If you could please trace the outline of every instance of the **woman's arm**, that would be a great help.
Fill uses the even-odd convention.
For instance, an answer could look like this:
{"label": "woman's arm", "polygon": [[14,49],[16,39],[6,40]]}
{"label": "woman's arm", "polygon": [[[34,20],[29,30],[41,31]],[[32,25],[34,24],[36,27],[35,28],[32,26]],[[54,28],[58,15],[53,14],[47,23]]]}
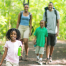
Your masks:
{"label": "woman's arm", "polygon": [[18,19],[16,28],[17,30],[20,22],[20,14],[19,12]]}
{"label": "woman's arm", "polygon": [[31,33],[32,23],[32,15],[31,13],[30,22],[30,35],[31,37]]}
{"label": "woman's arm", "polygon": [[36,35],[34,39],[34,45],[36,42]]}
{"label": "woman's arm", "polygon": [[7,54],[8,48],[5,47],[5,51],[2,58],[0,65],[1,66]]}

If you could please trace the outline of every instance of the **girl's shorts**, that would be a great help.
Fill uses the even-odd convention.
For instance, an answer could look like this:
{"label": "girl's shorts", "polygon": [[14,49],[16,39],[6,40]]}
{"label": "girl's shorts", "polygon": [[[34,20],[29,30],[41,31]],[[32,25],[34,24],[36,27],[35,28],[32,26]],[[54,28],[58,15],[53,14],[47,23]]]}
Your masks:
{"label": "girl's shorts", "polygon": [[6,66],[19,66],[19,64],[17,63],[12,63],[8,61],[6,61]]}
{"label": "girl's shorts", "polygon": [[36,46],[35,53],[38,54],[44,54],[44,47]]}
{"label": "girl's shorts", "polygon": [[19,30],[21,35],[21,39],[25,38],[29,38],[29,33],[30,29],[29,31],[29,26],[19,25],[18,31]]}

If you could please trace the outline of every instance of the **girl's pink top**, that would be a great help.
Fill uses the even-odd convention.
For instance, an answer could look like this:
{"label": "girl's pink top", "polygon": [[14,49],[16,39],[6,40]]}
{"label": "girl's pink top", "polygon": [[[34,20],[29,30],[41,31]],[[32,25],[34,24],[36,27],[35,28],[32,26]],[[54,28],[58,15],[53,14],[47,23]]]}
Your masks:
{"label": "girl's pink top", "polygon": [[19,46],[23,46],[22,45],[21,41],[17,40],[15,41],[17,42],[6,41],[5,46],[5,47],[9,48],[8,49],[6,57],[6,61],[8,61],[14,63],[19,63],[19,61],[18,50]]}

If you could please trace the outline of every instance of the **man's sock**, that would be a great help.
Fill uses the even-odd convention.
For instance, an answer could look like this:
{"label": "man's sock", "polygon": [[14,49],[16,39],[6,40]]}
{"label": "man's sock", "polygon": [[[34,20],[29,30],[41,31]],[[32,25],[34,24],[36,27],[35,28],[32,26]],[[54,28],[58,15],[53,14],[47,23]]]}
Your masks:
{"label": "man's sock", "polygon": [[39,56],[37,56],[37,59],[39,59]]}

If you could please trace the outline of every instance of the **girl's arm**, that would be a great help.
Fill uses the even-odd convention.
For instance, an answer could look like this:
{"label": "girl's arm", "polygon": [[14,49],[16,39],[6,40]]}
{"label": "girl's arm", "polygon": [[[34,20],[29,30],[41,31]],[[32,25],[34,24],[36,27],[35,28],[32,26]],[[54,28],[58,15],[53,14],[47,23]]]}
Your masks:
{"label": "girl's arm", "polygon": [[32,15],[31,13],[30,22],[30,35],[31,37],[31,33],[32,23]]}
{"label": "girl's arm", "polygon": [[8,48],[5,47],[5,51],[2,58],[0,65],[1,66],[7,54]]}
{"label": "girl's arm", "polygon": [[19,12],[18,19],[16,28],[17,30],[20,22],[20,14]]}

